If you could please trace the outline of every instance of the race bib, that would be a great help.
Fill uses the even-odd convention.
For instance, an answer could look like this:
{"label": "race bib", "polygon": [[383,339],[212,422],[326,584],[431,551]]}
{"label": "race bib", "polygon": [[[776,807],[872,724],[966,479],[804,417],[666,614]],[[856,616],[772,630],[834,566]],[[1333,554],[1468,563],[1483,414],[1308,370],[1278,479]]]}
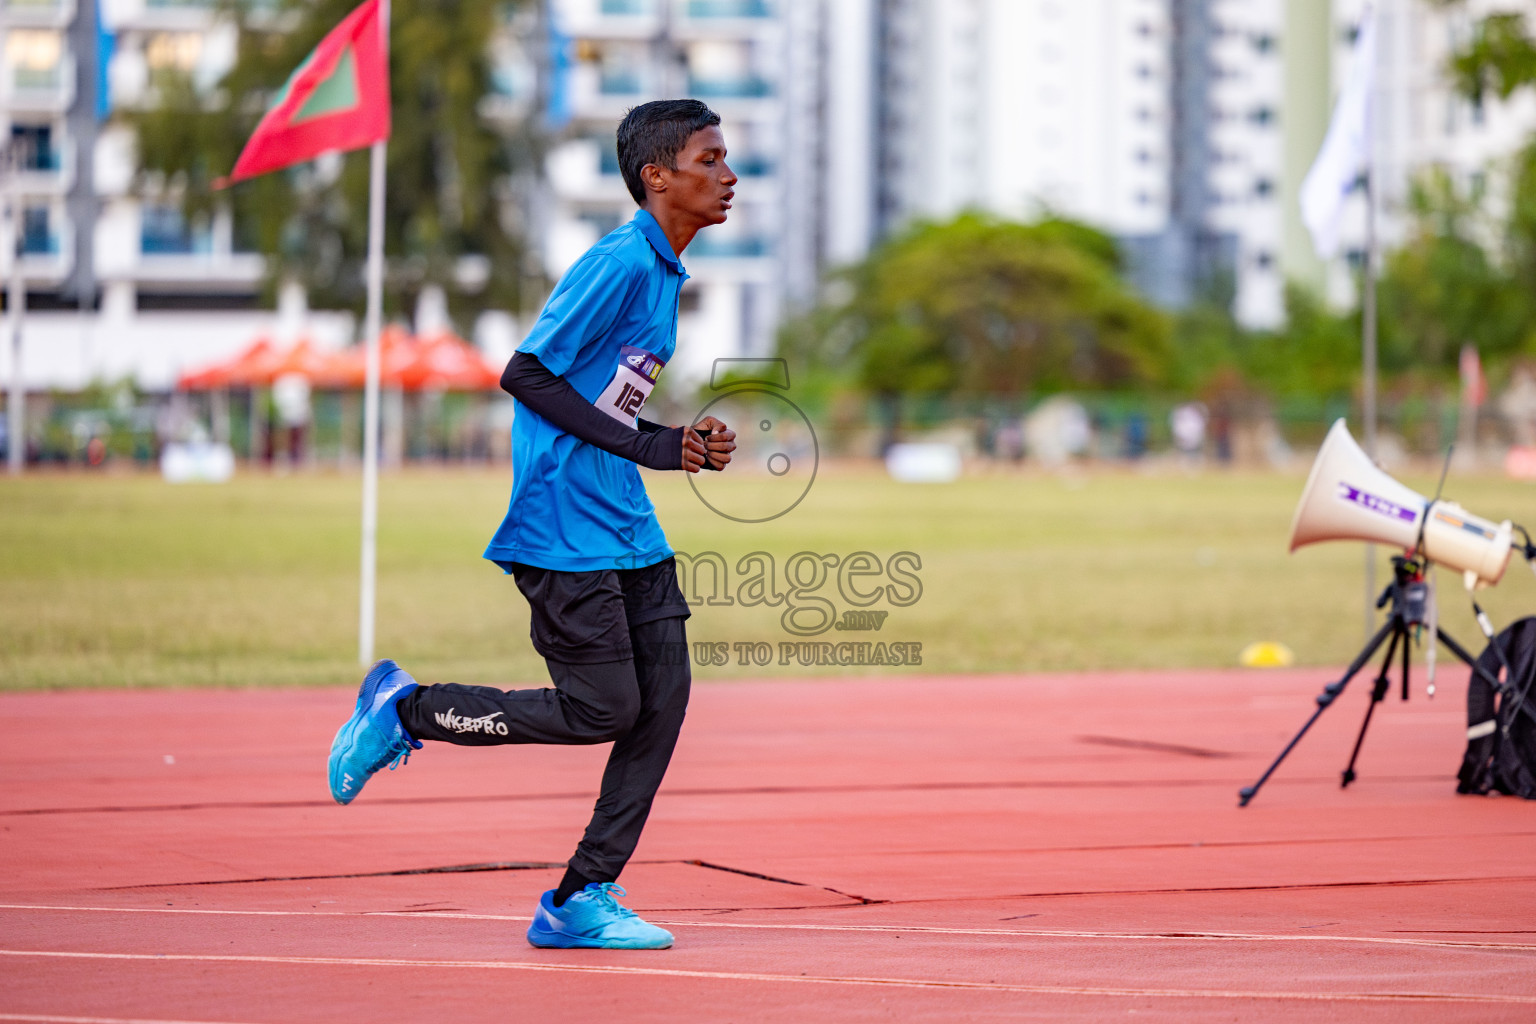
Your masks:
{"label": "race bib", "polygon": [[636,418],[653,389],[666,363],[651,353],[637,347],[625,346],[621,349],[619,360],[612,379],[594,403],[597,408],[622,423],[634,427]]}

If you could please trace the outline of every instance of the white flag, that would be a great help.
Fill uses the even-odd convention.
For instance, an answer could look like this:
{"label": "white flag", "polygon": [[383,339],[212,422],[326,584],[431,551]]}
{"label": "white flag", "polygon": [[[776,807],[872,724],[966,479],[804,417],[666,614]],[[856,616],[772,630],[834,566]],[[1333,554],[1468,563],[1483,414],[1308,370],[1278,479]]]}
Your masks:
{"label": "white flag", "polygon": [[1362,17],[1352,51],[1350,72],[1336,105],[1324,142],[1301,187],[1300,204],[1303,221],[1311,234],[1317,254],[1327,260],[1338,252],[1340,224],[1345,198],[1369,159],[1371,105],[1376,57],[1374,9],[1367,5]]}

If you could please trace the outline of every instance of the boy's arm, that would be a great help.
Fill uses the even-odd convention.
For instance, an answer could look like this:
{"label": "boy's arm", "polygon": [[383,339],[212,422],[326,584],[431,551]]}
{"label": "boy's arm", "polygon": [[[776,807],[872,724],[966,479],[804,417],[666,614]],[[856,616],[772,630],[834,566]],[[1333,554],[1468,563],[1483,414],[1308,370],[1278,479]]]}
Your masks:
{"label": "boy's arm", "polygon": [[[600,449],[648,468],[659,470],[698,469],[685,461],[686,427],[663,427],[643,421],[644,429],[632,429],[605,414],[588,402],[563,378],[553,373],[533,353],[517,352],[508,364],[501,378],[501,387],[523,404],[559,428]],[[697,449],[702,452],[704,446],[693,437]],[[696,462],[708,462],[701,455]]]}

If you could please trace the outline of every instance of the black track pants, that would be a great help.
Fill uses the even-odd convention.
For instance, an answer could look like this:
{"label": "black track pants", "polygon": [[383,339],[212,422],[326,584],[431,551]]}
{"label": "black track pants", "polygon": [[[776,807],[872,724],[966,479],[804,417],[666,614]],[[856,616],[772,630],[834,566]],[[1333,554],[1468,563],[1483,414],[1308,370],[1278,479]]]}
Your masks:
{"label": "black track pants", "polygon": [[546,660],[555,687],[504,691],[489,687],[443,684],[420,687],[398,704],[402,724],[414,738],[466,745],[513,743],[583,744],[613,742],[593,816],[569,866],[587,878],[603,881],[616,879],[635,849],[676,744],[686,710],[691,682],[683,617],[667,617],[629,626],[632,658],[580,665]]}

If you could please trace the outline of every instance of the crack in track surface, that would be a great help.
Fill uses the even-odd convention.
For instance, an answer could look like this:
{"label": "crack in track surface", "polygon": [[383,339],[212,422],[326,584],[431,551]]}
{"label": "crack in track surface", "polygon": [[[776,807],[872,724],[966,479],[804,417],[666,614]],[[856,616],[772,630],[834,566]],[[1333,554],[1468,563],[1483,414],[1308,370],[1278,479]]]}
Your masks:
{"label": "crack in track surface", "polygon": [[[102,892],[284,882],[488,872],[558,869],[566,867],[564,863],[542,862],[504,861],[365,872],[322,874],[299,876],[268,876],[247,878],[134,884],[99,888]],[[681,864],[750,877],[778,884],[822,890],[848,900],[855,906],[879,905],[889,901],[869,898],[827,887],[694,859],[634,861],[638,865]],[[816,909],[812,907],[788,907],[775,909]],[[749,908],[725,908],[731,910]]]}
{"label": "crack in track surface", "polygon": [[271,876],[247,878],[134,884],[99,888],[95,891],[115,891],[242,884],[421,875],[550,869],[566,867],[563,863],[543,862],[485,862],[472,864],[440,866],[367,872],[322,874],[302,876]]}
{"label": "crack in track surface", "polygon": [[[765,795],[893,793],[946,791],[1135,789],[1227,787],[1248,781],[1244,778],[1178,779],[1038,780],[1004,780],[870,784],[802,785],[664,789],[663,794],[669,797],[701,797]],[[231,809],[241,810],[294,809],[335,806],[331,799],[239,801],[206,801],[163,804],[0,809],[0,817],[14,817],[68,814],[151,813]],[[369,804],[394,806],[465,804],[551,800],[593,800],[596,791],[579,792],[425,796],[370,799]],[[1441,772],[1421,774],[1375,775],[1370,779],[1381,782],[1452,782],[1455,776]],[[1273,779],[1267,784],[1337,784],[1336,774],[1322,776]]]}
{"label": "crack in track surface", "polygon": [[742,869],[729,867],[698,860],[690,860],[682,862],[703,868],[737,874],[791,886],[817,888],[850,900],[856,905],[881,905],[890,901],[879,899],[873,899],[845,892],[826,886],[817,886],[811,883],[800,882]]}
{"label": "crack in track surface", "polygon": [[[957,854],[1018,855],[1049,854],[1071,852],[1101,852],[1268,847],[1408,842],[1446,840],[1463,840],[1462,834],[1414,834],[1416,835],[1293,837],[1245,840],[1194,840],[1122,844],[1105,844],[1074,846],[900,850],[902,856],[953,856]],[[1515,831],[1479,833],[1484,839],[1501,838],[1527,838],[1536,835],[1536,831],[1519,830]]]}
{"label": "crack in track surface", "polygon": [[[1480,876],[1390,880],[1326,882],[1261,885],[1251,885],[1122,890],[1118,889],[1084,890],[992,894],[886,900],[887,905],[914,905],[921,904],[1008,901],[1013,900],[1108,896],[1147,896],[1214,893],[1327,890],[1350,888],[1381,888],[1468,884],[1536,882],[1536,875],[1515,876]],[[839,905],[822,909],[835,910],[847,909]]]}
{"label": "crack in track surface", "polygon": [[[1130,890],[1110,889],[1012,893],[904,899],[874,899],[823,886],[693,859],[638,861],[634,864],[682,864],[755,878],[769,882],[824,891],[850,901],[846,904],[785,907],[770,909],[839,910],[876,905],[908,905],[1103,896],[1136,896],[1244,892],[1331,890],[1350,888],[1385,888],[1486,883],[1536,882],[1536,875],[1353,881],[1235,886],[1187,887]],[[478,872],[560,869],[566,865],[549,862],[489,862],[480,864],[454,865],[373,872],[134,884],[100,888],[98,892],[280,882]],[[721,912],[746,908],[706,908]]]}

